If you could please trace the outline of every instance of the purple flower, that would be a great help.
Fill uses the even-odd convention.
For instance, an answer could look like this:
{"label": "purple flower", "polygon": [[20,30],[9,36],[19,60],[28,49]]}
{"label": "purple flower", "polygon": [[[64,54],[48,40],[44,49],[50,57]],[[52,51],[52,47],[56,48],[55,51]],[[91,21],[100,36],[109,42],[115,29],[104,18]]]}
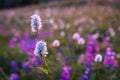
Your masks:
{"label": "purple flower", "polygon": [[29,63],[27,62],[22,62],[22,68],[24,68],[25,72],[28,73],[30,69]]}
{"label": "purple flower", "polygon": [[85,73],[87,75],[90,73],[91,69],[90,68],[86,68]]}
{"label": "purple flower", "polygon": [[82,80],[88,80],[88,77],[91,70],[91,68],[87,67],[89,68],[86,68],[85,72],[82,76]]}
{"label": "purple flower", "polygon": [[59,80],[70,80],[70,73],[72,70],[72,68],[67,66],[64,66],[62,70],[61,77],[61,79]]}
{"label": "purple flower", "polygon": [[9,79],[12,80],[19,80],[19,78],[18,74],[14,73],[11,74]]}
{"label": "purple flower", "polygon": [[84,63],[85,57],[85,55],[84,54],[80,54],[79,58],[78,59],[78,64]]}
{"label": "purple flower", "polygon": [[82,76],[82,80],[88,80],[88,75],[84,74]]}
{"label": "purple flower", "polygon": [[16,38],[11,38],[9,42],[9,46],[10,48],[14,48],[16,42]]}
{"label": "purple flower", "polygon": [[40,66],[44,63],[43,62],[39,57],[34,57],[29,60],[29,61],[32,66],[37,67],[35,66]]}
{"label": "purple flower", "polygon": [[64,62],[65,64],[69,64],[70,62],[70,57],[67,56],[64,60]]}
{"label": "purple flower", "polygon": [[114,68],[118,67],[118,62],[115,58],[116,55],[114,51],[113,53],[113,47],[111,46],[109,46],[106,50],[105,56],[103,57],[105,57],[104,60],[103,64],[106,66],[114,67]]}
{"label": "purple flower", "polygon": [[18,70],[18,66],[17,62],[13,60],[13,61],[10,62],[10,66],[12,71],[15,72],[19,71]]}

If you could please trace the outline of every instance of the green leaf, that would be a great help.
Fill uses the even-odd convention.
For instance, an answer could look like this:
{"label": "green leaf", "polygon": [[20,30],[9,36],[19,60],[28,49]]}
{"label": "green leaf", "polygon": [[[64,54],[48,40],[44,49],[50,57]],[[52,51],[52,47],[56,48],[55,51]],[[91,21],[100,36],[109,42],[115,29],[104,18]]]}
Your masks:
{"label": "green leaf", "polygon": [[37,69],[41,70],[43,72],[48,75],[48,70],[44,68],[40,67],[37,67]]}
{"label": "green leaf", "polygon": [[96,76],[96,73],[94,73],[90,75],[90,80],[95,80]]}

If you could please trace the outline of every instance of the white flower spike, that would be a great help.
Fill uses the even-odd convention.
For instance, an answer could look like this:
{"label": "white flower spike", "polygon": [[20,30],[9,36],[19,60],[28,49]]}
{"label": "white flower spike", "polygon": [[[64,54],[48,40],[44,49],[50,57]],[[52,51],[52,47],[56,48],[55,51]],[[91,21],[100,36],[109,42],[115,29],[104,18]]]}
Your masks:
{"label": "white flower spike", "polygon": [[35,14],[36,15],[32,15],[31,18],[32,18],[31,21],[31,30],[34,32],[38,32],[38,30],[40,30],[42,26],[41,19],[39,15]]}
{"label": "white flower spike", "polygon": [[42,41],[38,41],[40,42],[37,42],[34,52],[35,56],[42,57],[46,57],[47,55],[48,54],[46,44],[47,46],[46,42]]}

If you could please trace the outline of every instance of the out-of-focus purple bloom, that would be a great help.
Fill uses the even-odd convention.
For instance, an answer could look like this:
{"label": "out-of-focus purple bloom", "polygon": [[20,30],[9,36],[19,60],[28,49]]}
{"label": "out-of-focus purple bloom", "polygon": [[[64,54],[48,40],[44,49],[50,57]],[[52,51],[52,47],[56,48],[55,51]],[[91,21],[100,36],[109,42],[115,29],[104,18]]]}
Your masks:
{"label": "out-of-focus purple bloom", "polygon": [[74,40],[77,42],[80,37],[79,33],[74,33],[72,39],[73,37],[73,41]]}
{"label": "out-of-focus purple bloom", "polygon": [[90,73],[91,69],[90,68],[86,68],[85,73],[87,75]]}
{"label": "out-of-focus purple bloom", "polygon": [[84,54],[80,54],[79,58],[78,59],[78,64],[84,63],[85,59],[85,55]]}
{"label": "out-of-focus purple bloom", "polygon": [[30,58],[29,63],[30,65],[34,67],[39,66],[40,66],[44,63],[43,62],[40,58],[36,57],[32,57],[34,58]]}
{"label": "out-of-focus purple bloom", "polygon": [[69,64],[70,62],[70,57],[67,56],[64,60],[64,62],[65,64]]}
{"label": "out-of-focus purple bloom", "polygon": [[60,52],[59,51],[56,55],[56,59],[59,61],[61,61],[62,53]]}
{"label": "out-of-focus purple bloom", "polygon": [[10,62],[10,65],[12,72],[17,72],[18,70],[18,66],[17,62],[13,60],[13,61]]}
{"label": "out-of-focus purple bloom", "polygon": [[62,70],[61,77],[61,79],[59,80],[70,80],[70,73],[72,70],[72,68],[67,66],[64,66]]}
{"label": "out-of-focus purple bloom", "polygon": [[94,35],[93,33],[93,38],[95,39],[99,39],[98,38],[100,34],[99,33],[95,33]]}
{"label": "out-of-focus purple bloom", "polygon": [[106,36],[108,37],[103,38],[103,47],[108,47],[110,39],[110,37]]}
{"label": "out-of-focus purple bloom", "polygon": [[13,73],[11,74],[9,79],[12,80],[19,80],[19,77],[17,73]]}
{"label": "out-of-focus purple bloom", "polygon": [[106,50],[106,52],[104,58],[105,56],[103,64],[106,66],[109,66],[114,68],[118,67],[118,62],[115,58],[116,55],[114,51],[113,53],[113,49],[110,45]]}
{"label": "out-of-focus purple bloom", "polygon": [[96,52],[100,52],[100,44],[97,40],[95,43],[95,50]]}
{"label": "out-of-focus purple bloom", "polygon": [[22,68],[24,68],[25,72],[28,73],[30,69],[29,63],[27,62],[22,62]]}
{"label": "out-of-focus purple bloom", "polygon": [[86,51],[85,56],[86,54],[85,59],[86,60],[85,65],[88,66],[86,67],[91,66],[94,64],[95,52],[95,43],[96,41],[93,37],[93,35],[88,35],[87,38]]}
{"label": "out-of-focus purple bloom", "polygon": [[84,74],[82,76],[82,80],[88,80],[88,75]]}
{"label": "out-of-focus purple bloom", "polygon": [[33,38],[30,38],[28,35],[28,33],[24,33],[24,36],[19,39],[19,47],[22,52],[27,52],[25,53],[33,52],[35,47],[36,42],[37,40]]}
{"label": "out-of-focus purple bloom", "polygon": [[9,41],[9,46],[10,48],[14,48],[15,44],[16,44],[16,40],[18,39],[14,38],[11,38]]}
{"label": "out-of-focus purple bloom", "polygon": [[85,72],[82,76],[82,80],[88,80],[88,77],[91,70],[91,68],[87,67],[89,68],[86,68]]}

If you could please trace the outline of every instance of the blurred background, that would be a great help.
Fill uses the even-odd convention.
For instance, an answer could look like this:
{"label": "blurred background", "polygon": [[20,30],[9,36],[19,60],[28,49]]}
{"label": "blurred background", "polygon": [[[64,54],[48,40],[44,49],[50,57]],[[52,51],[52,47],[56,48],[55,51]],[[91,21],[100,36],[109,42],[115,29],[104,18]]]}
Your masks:
{"label": "blurred background", "polygon": [[[43,62],[40,58],[34,56],[34,50],[36,41],[41,40],[45,41],[47,43],[48,51],[47,61],[52,74],[53,80],[120,80],[120,66],[119,68],[120,60],[120,0],[0,0],[0,80],[49,80],[49,77],[41,71],[34,67],[44,67]],[[41,29],[38,37],[37,33],[33,33],[31,30],[31,16],[34,14],[39,14],[41,18],[42,22],[42,29]],[[102,57],[102,62],[100,56],[100,59],[95,56],[99,53]],[[89,74],[86,74],[85,70],[89,70]]]}

